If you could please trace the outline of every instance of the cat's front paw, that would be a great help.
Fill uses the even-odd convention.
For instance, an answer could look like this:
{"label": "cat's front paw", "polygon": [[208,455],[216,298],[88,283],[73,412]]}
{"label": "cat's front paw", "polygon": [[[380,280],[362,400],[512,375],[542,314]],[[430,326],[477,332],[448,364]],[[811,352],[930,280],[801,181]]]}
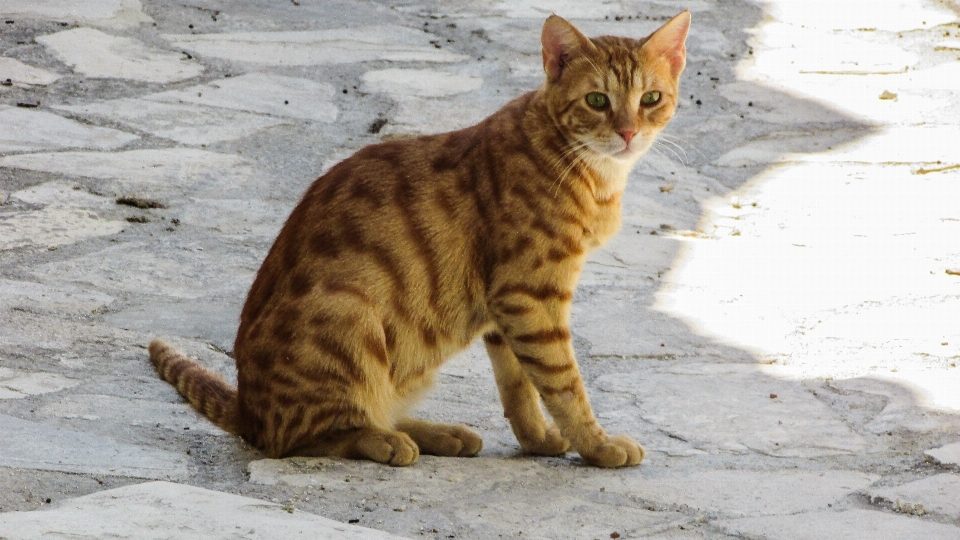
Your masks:
{"label": "cat's front paw", "polygon": [[441,456],[466,457],[476,456],[482,450],[482,439],[475,433],[463,425],[433,424],[433,429],[426,433],[419,433],[415,439],[425,454]]}
{"label": "cat's front paw", "polygon": [[356,448],[361,457],[393,466],[408,466],[415,462],[419,456],[419,448],[411,438],[405,433],[374,430],[365,430],[356,441]]}
{"label": "cat's front paw", "polygon": [[619,435],[611,437],[588,450],[580,450],[580,454],[587,463],[595,466],[611,468],[637,465],[645,458],[645,451],[642,446],[626,435]]}
{"label": "cat's front paw", "polygon": [[523,451],[530,454],[548,456],[556,456],[566,453],[570,448],[570,442],[562,436],[558,428],[553,425],[549,425],[545,430],[542,437],[533,437],[529,436],[518,439]]}

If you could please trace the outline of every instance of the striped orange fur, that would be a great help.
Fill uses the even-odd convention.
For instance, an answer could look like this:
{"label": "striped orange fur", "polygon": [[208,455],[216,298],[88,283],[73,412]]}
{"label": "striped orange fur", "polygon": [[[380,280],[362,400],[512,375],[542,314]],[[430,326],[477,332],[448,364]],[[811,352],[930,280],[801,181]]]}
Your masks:
{"label": "striped orange fur", "polygon": [[236,389],[158,340],[149,346],[157,372],[212,421],[275,457],[292,455],[360,457],[394,465],[409,465],[421,453],[468,457],[481,451],[482,439],[464,426],[435,424],[407,417],[407,411],[430,386],[440,364],[482,334],[490,356],[505,413],[524,451],[553,456],[574,449],[589,463],[606,467],[635,465],[645,457],[642,447],[626,436],[608,436],[593,416],[571,345],[569,322],[572,297],[587,254],[619,230],[621,197],[629,171],[674,114],[690,16],[685,11],[643,40],[607,36],[589,39],[561,17],[551,16],[544,25],[542,39],[546,81],[538,90],[519,97],[476,126],[450,133],[382,143],[364,148],[313,183],[286,222],[257,275],[242,312],[235,348],[239,384]]}

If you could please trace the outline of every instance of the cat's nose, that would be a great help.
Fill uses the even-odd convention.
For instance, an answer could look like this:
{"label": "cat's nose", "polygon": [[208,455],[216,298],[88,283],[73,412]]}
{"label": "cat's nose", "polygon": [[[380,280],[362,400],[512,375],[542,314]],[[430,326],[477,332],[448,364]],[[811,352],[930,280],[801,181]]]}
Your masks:
{"label": "cat's nose", "polygon": [[628,146],[637,132],[637,130],[623,130],[618,133],[623,139]]}

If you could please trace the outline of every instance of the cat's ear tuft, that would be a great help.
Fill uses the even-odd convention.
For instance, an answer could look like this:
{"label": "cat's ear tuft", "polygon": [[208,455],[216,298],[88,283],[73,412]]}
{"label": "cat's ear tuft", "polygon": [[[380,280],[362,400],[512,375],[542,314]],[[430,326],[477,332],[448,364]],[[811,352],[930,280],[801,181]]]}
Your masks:
{"label": "cat's ear tuft", "polygon": [[666,23],[647,38],[643,48],[653,55],[663,57],[670,63],[673,76],[678,78],[685,66],[686,51],[685,44],[691,21],[691,16],[689,10],[685,10]]}
{"label": "cat's ear tuft", "polygon": [[549,80],[556,81],[560,76],[568,63],[578,54],[594,48],[593,43],[570,23],[557,15],[551,15],[544,24],[541,37],[544,69]]}

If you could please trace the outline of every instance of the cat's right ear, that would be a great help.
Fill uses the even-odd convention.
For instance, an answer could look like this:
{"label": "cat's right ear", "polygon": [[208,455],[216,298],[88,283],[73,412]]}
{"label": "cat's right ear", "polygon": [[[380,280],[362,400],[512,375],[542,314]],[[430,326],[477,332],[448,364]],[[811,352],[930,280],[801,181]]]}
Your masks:
{"label": "cat's right ear", "polygon": [[556,81],[561,75],[564,69],[577,54],[594,48],[593,43],[570,23],[557,15],[551,15],[544,24],[541,37],[544,69],[549,80]]}

